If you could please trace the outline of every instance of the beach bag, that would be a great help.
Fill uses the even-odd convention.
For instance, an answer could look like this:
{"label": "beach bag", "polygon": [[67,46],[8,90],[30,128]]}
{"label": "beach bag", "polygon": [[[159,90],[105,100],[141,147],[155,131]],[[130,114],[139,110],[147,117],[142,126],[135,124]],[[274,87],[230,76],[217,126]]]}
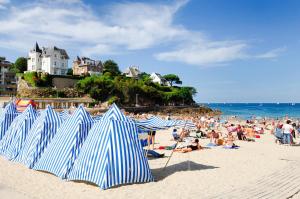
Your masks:
{"label": "beach bag", "polygon": [[224,140],[222,139],[218,139],[217,141],[217,145],[220,146],[224,144]]}
{"label": "beach bag", "polygon": [[255,138],[260,138],[260,135],[255,135]]}

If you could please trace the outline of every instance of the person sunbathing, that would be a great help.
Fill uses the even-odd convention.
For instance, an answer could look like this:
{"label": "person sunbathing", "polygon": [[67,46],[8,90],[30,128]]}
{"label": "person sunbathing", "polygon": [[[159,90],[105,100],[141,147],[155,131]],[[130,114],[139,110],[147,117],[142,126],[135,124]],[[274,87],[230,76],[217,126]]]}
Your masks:
{"label": "person sunbathing", "polygon": [[245,130],[247,138],[253,139],[254,137],[255,139],[255,134],[254,129],[249,126],[246,128],[245,129]]}
{"label": "person sunbathing", "polygon": [[190,152],[196,150],[201,150],[202,148],[200,144],[199,145],[199,140],[197,139],[195,139],[194,142],[193,142],[189,145],[183,148],[174,149],[175,152],[185,153]]}
{"label": "person sunbathing", "polygon": [[183,128],[182,129],[180,135],[180,139],[184,140],[182,139],[189,136],[189,131]]}
{"label": "person sunbathing", "polygon": [[235,143],[234,145],[235,138],[232,133],[233,132],[229,132],[227,138],[225,142],[225,147],[230,148],[238,147]]}
{"label": "person sunbathing", "polygon": [[247,139],[244,133],[245,130],[243,129],[245,128],[240,125],[238,125],[237,130],[237,135],[239,140],[247,140]]}
{"label": "person sunbathing", "polygon": [[220,137],[220,133],[218,133],[214,130],[213,129],[209,135],[210,135],[210,143],[218,144],[218,140]]}

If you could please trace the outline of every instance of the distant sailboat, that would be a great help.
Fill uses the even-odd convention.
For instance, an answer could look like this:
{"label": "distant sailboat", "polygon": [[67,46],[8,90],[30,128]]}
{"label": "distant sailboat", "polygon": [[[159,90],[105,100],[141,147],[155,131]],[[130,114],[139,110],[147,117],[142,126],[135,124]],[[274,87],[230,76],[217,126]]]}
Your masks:
{"label": "distant sailboat", "polygon": [[277,102],[277,106],[278,105],[281,103]]}
{"label": "distant sailboat", "polygon": [[295,103],[290,104],[293,106],[295,106]]}

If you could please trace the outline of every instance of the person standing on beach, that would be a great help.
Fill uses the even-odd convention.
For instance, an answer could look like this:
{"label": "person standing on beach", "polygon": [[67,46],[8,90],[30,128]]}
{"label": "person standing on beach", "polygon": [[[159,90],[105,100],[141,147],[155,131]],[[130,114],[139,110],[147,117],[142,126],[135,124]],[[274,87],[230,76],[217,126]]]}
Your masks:
{"label": "person standing on beach", "polygon": [[290,125],[291,121],[289,120],[287,120],[286,124],[284,124],[282,128],[283,132],[283,138],[284,144],[291,144],[291,134],[293,130],[293,128],[291,124]]}

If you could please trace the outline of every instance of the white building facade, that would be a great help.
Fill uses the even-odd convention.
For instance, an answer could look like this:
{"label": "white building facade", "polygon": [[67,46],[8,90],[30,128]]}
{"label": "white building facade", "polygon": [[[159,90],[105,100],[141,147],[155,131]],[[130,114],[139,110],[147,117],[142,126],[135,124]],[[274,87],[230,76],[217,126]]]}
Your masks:
{"label": "white building facade", "polygon": [[139,67],[135,66],[133,66],[126,68],[126,70],[124,71],[124,75],[127,77],[134,78],[138,79],[141,74],[141,70],[140,72]]}
{"label": "white building facade", "polygon": [[54,75],[65,75],[67,74],[68,66],[68,61],[69,57],[67,53],[64,49],[61,49],[56,47],[44,48],[44,46],[41,50],[36,42],[34,47],[29,53],[28,62],[28,66],[27,71],[45,72]]}
{"label": "white building facade", "polygon": [[164,86],[170,86],[169,82],[163,77],[158,73],[153,73],[150,75],[150,79],[151,78],[153,83],[157,83]]}

